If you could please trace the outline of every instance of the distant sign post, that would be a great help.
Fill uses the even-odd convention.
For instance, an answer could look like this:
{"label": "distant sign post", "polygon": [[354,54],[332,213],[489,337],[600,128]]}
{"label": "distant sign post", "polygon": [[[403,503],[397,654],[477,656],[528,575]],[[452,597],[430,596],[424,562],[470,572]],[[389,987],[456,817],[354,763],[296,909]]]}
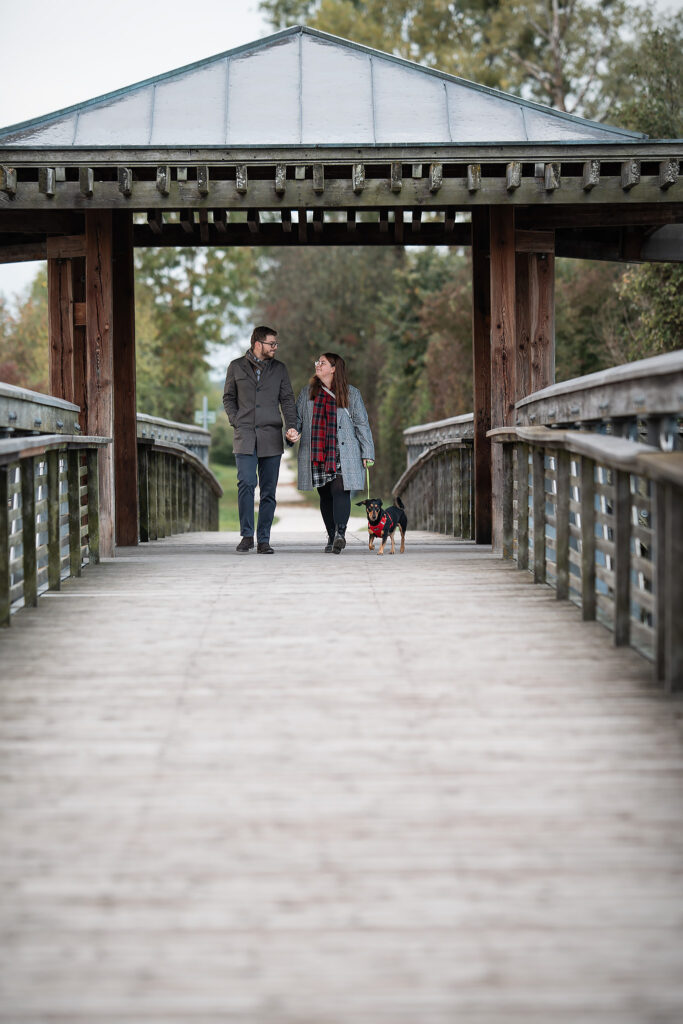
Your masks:
{"label": "distant sign post", "polygon": [[203,396],[203,405],[201,410],[196,410],[194,414],[194,419],[195,423],[201,426],[206,430],[208,429],[208,424],[212,424],[216,422],[216,412],[208,410],[208,400],[207,396]]}

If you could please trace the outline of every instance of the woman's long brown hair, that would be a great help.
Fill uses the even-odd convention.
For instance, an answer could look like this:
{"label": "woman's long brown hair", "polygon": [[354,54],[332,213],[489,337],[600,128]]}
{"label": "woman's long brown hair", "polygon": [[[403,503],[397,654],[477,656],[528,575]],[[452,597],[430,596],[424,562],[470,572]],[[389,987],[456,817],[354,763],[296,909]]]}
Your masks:
{"label": "woman's long brown hair", "polygon": [[[340,355],[330,352],[324,352],[323,355],[335,369],[330,390],[334,392],[338,406],[344,408],[348,408],[348,391],[349,387],[346,371],[345,361]],[[315,399],[320,392],[322,385],[318,377],[314,374],[309,381],[309,398]]]}

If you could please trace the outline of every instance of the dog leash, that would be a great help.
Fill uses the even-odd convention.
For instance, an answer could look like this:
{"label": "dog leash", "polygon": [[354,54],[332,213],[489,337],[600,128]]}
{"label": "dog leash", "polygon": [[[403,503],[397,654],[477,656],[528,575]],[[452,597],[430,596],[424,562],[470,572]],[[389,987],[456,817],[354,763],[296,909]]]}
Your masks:
{"label": "dog leash", "polygon": [[368,501],[370,497],[370,487],[369,489],[370,476],[369,472],[370,466],[374,465],[374,460],[366,460],[366,474],[367,496]]}

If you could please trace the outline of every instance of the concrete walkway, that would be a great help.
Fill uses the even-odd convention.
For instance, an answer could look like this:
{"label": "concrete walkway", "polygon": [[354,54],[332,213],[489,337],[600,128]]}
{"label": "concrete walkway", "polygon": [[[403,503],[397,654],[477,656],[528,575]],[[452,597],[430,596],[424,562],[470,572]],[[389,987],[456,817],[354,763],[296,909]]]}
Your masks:
{"label": "concrete walkway", "polygon": [[377,557],[357,534],[340,557],[321,553],[323,533],[287,532],[283,515],[272,556],[235,554],[236,534],[187,535],[127,550],[41,600],[41,609],[21,611],[0,639],[0,1021],[4,1024],[609,1024],[679,1024],[683,1016],[683,764],[681,705],[651,687],[649,667],[631,650],[614,651],[604,630],[486,551],[429,535],[409,534],[406,555]]}

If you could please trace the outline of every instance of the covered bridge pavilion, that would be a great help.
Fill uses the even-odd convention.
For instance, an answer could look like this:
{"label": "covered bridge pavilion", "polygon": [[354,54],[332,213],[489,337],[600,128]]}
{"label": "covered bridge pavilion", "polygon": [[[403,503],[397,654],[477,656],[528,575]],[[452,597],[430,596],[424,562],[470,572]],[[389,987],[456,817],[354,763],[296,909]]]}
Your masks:
{"label": "covered bridge pavilion", "polygon": [[100,457],[101,553],[138,541],[133,253],[136,246],[412,244],[472,245],[475,448],[475,535],[478,542],[500,544],[502,463],[486,437],[489,428],[513,424],[514,402],[554,381],[554,256],[624,260],[680,260],[683,187],[679,176],[683,142],[651,140],[635,133],[574,117],[305,27],[294,27],[253,43],[74,106],[0,131],[0,261],[48,259],[51,394],[79,404],[83,433],[114,438]]}

